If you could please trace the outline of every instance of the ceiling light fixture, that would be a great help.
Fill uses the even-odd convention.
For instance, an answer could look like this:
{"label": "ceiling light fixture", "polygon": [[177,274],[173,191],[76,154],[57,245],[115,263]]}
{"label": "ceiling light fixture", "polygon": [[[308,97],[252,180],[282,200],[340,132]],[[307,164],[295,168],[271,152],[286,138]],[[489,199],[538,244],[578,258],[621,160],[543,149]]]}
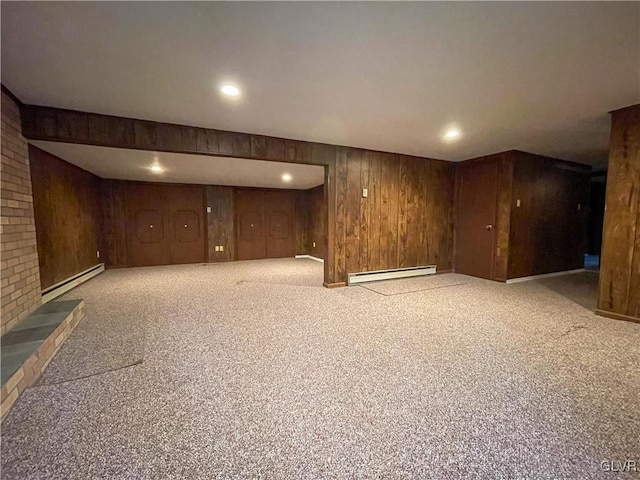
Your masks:
{"label": "ceiling light fixture", "polygon": [[447,130],[443,137],[447,140],[453,140],[459,138],[460,134],[460,130],[454,128]]}
{"label": "ceiling light fixture", "polygon": [[237,86],[230,84],[224,84],[220,89],[222,93],[226,96],[231,97],[238,97],[240,94],[240,90]]}
{"label": "ceiling light fixture", "polygon": [[150,170],[154,173],[161,173],[165,170],[158,164],[153,164],[152,166],[151,164]]}
{"label": "ceiling light fixture", "polygon": [[290,182],[292,180],[292,176],[288,173],[284,173],[281,178],[283,182]]}

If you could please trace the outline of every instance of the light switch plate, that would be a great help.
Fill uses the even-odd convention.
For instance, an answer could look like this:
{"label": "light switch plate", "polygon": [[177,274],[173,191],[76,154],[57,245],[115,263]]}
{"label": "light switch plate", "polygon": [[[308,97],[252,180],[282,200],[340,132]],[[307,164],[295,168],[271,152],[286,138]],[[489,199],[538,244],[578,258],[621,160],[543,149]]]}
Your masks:
{"label": "light switch plate", "polygon": [[362,196],[363,198],[367,198],[368,196],[368,189],[364,188],[362,191]]}
{"label": "light switch plate", "polygon": [[216,252],[219,252],[220,251],[220,247],[216,245],[214,248]]}
{"label": "light switch plate", "polygon": [[219,248],[222,253],[224,250],[224,246],[221,245]]}
{"label": "light switch plate", "polygon": [[517,199],[516,206],[516,207],[520,207],[521,203],[520,199]]}
{"label": "light switch plate", "polygon": [[211,213],[212,210],[210,206],[207,206],[207,213]]}

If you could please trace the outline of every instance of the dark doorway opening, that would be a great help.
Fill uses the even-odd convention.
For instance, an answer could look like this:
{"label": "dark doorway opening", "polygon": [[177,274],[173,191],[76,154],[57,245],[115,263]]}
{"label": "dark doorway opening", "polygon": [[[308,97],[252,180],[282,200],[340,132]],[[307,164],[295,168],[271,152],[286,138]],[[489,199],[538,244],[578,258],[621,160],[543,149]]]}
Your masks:
{"label": "dark doorway opening", "polygon": [[601,171],[595,171],[591,173],[590,184],[589,210],[587,228],[587,250],[585,254],[584,268],[588,270],[600,271],[600,257],[602,245],[603,226],[605,205],[607,170]]}

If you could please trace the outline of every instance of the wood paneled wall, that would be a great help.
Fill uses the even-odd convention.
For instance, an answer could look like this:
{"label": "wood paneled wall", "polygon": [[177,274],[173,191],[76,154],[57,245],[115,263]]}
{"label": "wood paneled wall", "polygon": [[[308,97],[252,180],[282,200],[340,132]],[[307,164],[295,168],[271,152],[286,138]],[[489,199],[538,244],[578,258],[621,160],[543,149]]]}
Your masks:
{"label": "wood paneled wall", "polygon": [[324,190],[324,186],[320,185],[306,191],[309,201],[309,218],[307,239],[308,245],[308,254],[326,260],[327,209],[325,203]]}
{"label": "wood paneled wall", "polygon": [[101,201],[103,212],[103,225],[105,252],[104,262],[107,268],[121,268],[129,266],[127,246],[127,216],[126,193],[126,182],[118,180],[102,179],[101,184]]}
{"label": "wood paneled wall", "polygon": [[496,240],[494,260],[494,280],[501,281],[521,277],[581,268],[584,263],[586,223],[588,210],[589,166],[513,150],[466,161],[462,163],[493,161],[498,162],[498,189],[496,215]]}
{"label": "wood paneled wall", "polygon": [[324,185],[319,186],[306,190],[297,190],[295,193],[295,236],[296,254],[311,255],[319,258],[326,259],[327,210],[325,203]]}
{"label": "wood paneled wall", "polygon": [[294,193],[294,237],[295,255],[310,255],[309,248],[309,229],[311,212],[310,214],[310,202],[311,198],[309,194],[309,190],[296,190]]}
{"label": "wood paneled wall", "polygon": [[[588,197],[590,166],[561,161],[556,159],[515,151],[513,155],[513,176],[508,259],[508,278],[514,278],[582,268],[584,264],[584,254],[586,250],[586,231],[589,197]],[[516,206],[520,199],[520,207]]]}
{"label": "wood paneled wall", "polygon": [[[206,186],[206,204],[212,211],[207,213],[208,237],[208,262],[230,261],[235,259],[235,228],[234,224],[235,218],[234,193],[234,187],[224,186]],[[224,251],[215,251],[215,245],[220,245],[224,246]]]}
{"label": "wood paneled wall", "polygon": [[98,251],[104,252],[101,241],[102,212],[98,195],[101,181],[98,177],[36,147],[29,145],[29,155],[31,172],[41,285],[44,289],[98,264],[103,261],[96,256]]}
{"label": "wood paneled wall", "polygon": [[[339,285],[344,283],[349,272],[433,263],[444,271],[452,267],[453,203],[454,167],[451,163],[417,157],[287,139],[193,127],[30,105],[23,105],[22,110],[23,133],[28,139],[33,139],[168,152],[189,153],[290,162],[325,166],[325,204],[327,208],[327,247],[324,276],[326,285]],[[375,192],[369,199],[362,199],[361,189],[366,187]]]}
{"label": "wood paneled wall", "polygon": [[602,249],[598,308],[597,312],[603,315],[640,322],[640,105],[612,112],[611,144],[607,180],[606,203]]}
{"label": "wood paneled wall", "polygon": [[[337,160],[337,188],[339,200],[336,211],[335,245],[337,253],[337,269],[340,274],[424,265],[437,265],[439,271],[452,270],[454,167],[453,163],[351,149],[340,149]],[[363,197],[363,189],[367,189],[367,198]]]}

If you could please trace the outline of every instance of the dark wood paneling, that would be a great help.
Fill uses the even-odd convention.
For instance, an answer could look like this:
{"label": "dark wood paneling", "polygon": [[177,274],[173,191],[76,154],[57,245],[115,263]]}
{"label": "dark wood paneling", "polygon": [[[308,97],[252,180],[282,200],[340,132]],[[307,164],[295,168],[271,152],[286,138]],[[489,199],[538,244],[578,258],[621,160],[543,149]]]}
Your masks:
{"label": "dark wood paneling", "polygon": [[[206,189],[206,204],[212,211],[207,213],[208,235],[208,261],[211,262],[235,260],[235,224],[234,187],[222,186],[208,186]],[[215,251],[215,245],[224,247],[224,251]]]}
{"label": "dark wood paneling", "polygon": [[30,145],[29,150],[30,165],[41,284],[44,289],[96,265],[103,261],[96,256],[98,251],[104,252],[101,244],[102,232],[102,215],[99,201],[100,179],[94,175],[42,150]]}
{"label": "dark wood paneling", "polygon": [[640,319],[640,104],[612,113],[611,143],[607,179],[606,203],[602,249],[598,311],[636,320]]}
{"label": "dark wood paneling", "polygon": [[[584,260],[585,238],[589,167],[587,166],[517,151],[509,151],[463,162],[457,166],[459,172],[467,165],[491,161],[498,165],[498,189],[496,201],[496,211],[493,279],[503,281],[513,278],[581,268]],[[464,240],[456,235],[456,251],[471,253],[475,247],[470,239]],[[466,210],[458,204],[458,212]]]}
{"label": "dark wood paneling", "polygon": [[456,272],[488,279],[494,279],[494,256],[496,241],[496,226],[499,171],[500,162],[496,159],[487,159],[480,162],[466,162],[458,168],[458,194],[456,236]]}
{"label": "dark wood paneling", "polygon": [[[70,111],[54,108],[26,105],[22,107],[23,133],[27,138],[34,139],[161,151],[194,153],[301,163],[325,166],[325,198],[327,225],[325,284],[339,284],[345,281],[348,272],[409,266],[417,262],[434,263],[442,270],[450,270],[452,265],[454,166],[449,163],[423,158],[257,135],[181,126],[81,112],[71,112],[72,122],[65,121]],[[362,188],[369,188],[373,193],[369,199],[361,199]],[[401,180],[401,165],[407,169]],[[418,180],[408,172],[418,172]],[[59,131],[59,123],[66,126]]]}
{"label": "dark wood paneling", "polygon": [[327,165],[334,160],[324,152],[332,150],[331,146],[273,137],[171,124],[48,107],[21,104],[23,134],[26,138],[53,141],[182,153],[194,153],[278,161],[283,161],[319,165]]}
{"label": "dark wood paneling", "polygon": [[305,192],[309,199],[309,206],[308,249],[309,254],[318,258],[326,259],[326,252],[327,212],[326,206],[324,202],[325,198],[324,186],[321,185]]}
{"label": "dark wood paneling", "polygon": [[360,256],[361,234],[360,229],[361,225],[360,221],[361,197],[361,162],[362,152],[354,149],[349,149],[346,153],[346,200],[344,204],[345,225],[344,230],[345,237],[344,244],[346,260],[346,272],[356,272],[360,270]]}
{"label": "dark wood paneling", "polygon": [[588,198],[589,167],[577,164],[521,152],[513,152],[513,190],[512,188],[508,272],[508,279],[581,268],[584,264],[586,221]]}
{"label": "dark wood paneling", "polygon": [[127,248],[127,222],[126,191],[125,182],[117,180],[113,180],[101,179],[101,193],[103,218],[104,222],[103,226],[105,253],[105,264],[107,268],[117,268],[129,266]]}
{"label": "dark wood paneling", "polygon": [[311,189],[294,191],[295,215],[295,248],[296,254],[312,255],[318,258],[326,259],[326,234],[327,210],[325,204],[325,199],[324,184]]}
{"label": "dark wood paneling", "polygon": [[338,148],[336,153],[335,170],[335,193],[336,197],[335,204],[333,228],[333,239],[335,274],[335,279],[346,279],[347,275],[346,223],[347,194],[348,180],[347,174],[348,170],[347,157],[348,148]]}
{"label": "dark wood paneling", "polygon": [[[345,232],[347,273],[434,264],[442,271],[452,269],[451,245],[453,237],[453,215],[454,165],[450,163],[368,151],[355,151],[347,154],[344,159],[346,164],[345,193]],[[363,197],[363,189],[367,189],[367,198]]]}
{"label": "dark wood paneling", "polygon": [[494,263],[494,279],[498,281],[506,281],[508,277],[509,243],[511,224],[511,210],[513,186],[513,159],[511,155],[507,154],[500,154],[496,156],[499,165],[498,176],[498,192],[496,218],[496,243]]}
{"label": "dark wood paneling", "polygon": [[294,193],[294,212],[295,223],[294,227],[295,247],[295,251],[296,255],[310,255],[309,246],[310,212],[310,195],[304,190],[296,190]]}

